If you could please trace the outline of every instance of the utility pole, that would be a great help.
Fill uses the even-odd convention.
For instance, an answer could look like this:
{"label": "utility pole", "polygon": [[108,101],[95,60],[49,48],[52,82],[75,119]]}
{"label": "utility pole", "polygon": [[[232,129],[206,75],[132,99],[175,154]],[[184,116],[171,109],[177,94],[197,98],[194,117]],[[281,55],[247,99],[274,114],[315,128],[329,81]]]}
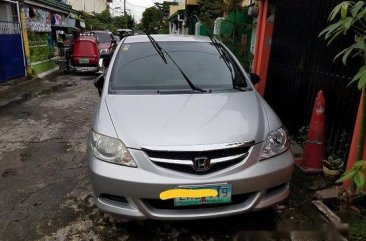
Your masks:
{"label": "utility pole", "polygon": [[126,0],[124,0],[124,16],[126,16]]}

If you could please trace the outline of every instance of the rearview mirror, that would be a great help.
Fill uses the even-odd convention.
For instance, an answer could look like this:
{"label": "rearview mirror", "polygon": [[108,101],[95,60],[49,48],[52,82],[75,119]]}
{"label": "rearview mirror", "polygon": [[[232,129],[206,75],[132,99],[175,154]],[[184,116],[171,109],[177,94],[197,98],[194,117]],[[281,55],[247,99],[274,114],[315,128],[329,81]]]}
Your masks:
{"label": "rearview mirror", "polygon": [[94,84],[97,89],[98,89],[98,93],[100,97],[101,96],[105,80],[105,79],[103,74],[99,76],[95,79]]}
{"label": "rearview mirror", "polygon": [[254,73],[250,73],[250,77],[251,81],[254,85],[258,84],[260,81],[260,76]]}

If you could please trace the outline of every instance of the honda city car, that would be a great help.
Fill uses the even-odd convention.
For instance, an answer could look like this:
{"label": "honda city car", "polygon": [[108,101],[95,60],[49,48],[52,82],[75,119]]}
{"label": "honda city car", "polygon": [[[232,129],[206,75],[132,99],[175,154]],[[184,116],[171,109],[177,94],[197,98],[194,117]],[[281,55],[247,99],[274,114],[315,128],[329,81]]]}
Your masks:
{"label": "honda city car", "polygon": [[183,220],[222,217],[270,207],[286,199],[289,194],[289,185],[293,170],[294,159],[289,147],[289,141],[287,131],[275,113],[253,87],[260,80],[257,75],[246,72],[234,55],[222,43],[211,37],[160,35],[151,35],[127,36],[118,46],[105,74],[98,77],[94,82],[101,96],[100,102],[96,110],[89,141],[89,169],[96,205],[103,211],[133,219]]}

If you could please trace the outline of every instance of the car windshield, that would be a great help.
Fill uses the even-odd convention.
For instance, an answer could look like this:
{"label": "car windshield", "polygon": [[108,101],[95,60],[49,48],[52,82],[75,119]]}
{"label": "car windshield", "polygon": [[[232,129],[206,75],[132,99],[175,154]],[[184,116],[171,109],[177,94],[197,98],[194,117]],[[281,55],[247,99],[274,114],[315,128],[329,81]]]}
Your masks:
{"label": "car windshield", "polygon": [[[123,44],[118,53],[112,69],[111,82],[110,88],[113,90],[190,90],[189,85],[173,62],[166,56],[167,64],[165,64],[163,60],[159,55],[150,42],[143,42],[139,43]],[[229,69],[213,44],[206,42],[159,42],[159,45],[168,53],[184,72],[194,85],[200,88],[207,89],[233,89],[233,83],[231,74]],[[235,81],[246,87],[246,83],[241,73],[236,65],[231,61],[230,63],[233,67],[233,73]]]}
{"label": "car windshield", "polygon": [[109,34],[107,33],[100,32],[96,32],[95,35],[96,35],[99,42],[102,43],[109,43],[111,42],[111,38]]}

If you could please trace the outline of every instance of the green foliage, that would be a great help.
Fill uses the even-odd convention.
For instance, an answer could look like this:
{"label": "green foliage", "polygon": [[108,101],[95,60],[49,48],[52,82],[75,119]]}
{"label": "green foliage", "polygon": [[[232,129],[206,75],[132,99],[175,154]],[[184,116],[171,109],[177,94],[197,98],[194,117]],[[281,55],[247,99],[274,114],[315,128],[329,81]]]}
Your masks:
{"label": "green foliage", "polygon": [[30,49],[30,59],[31,63],[33,63],[49,59],[51,53],[50,52],[48,45],[40,45],[36,46],[31,46]]}
{"label": "green foliage", "polygon": [[125,16],[117,16],[113,18],[113,27],[116,29],[123,29],[128,28],[129,20],[129,15]]}
{"label": "green foliage", "polygon": [[[336,39],[342,35],[353,34],[354,36],[354,43],[350,47],[346,48],[336,55],[335,59],[342,57],[342,60],[345,66],[349,57],[353,58],[358,57],[366,58],[366,2],[362,1],[355,2],[351,1],[344,1],[336,6],[332,11],[327,21],[333,22],[321,32],[319,36],[324,36],[329,45]],[[366,86],[366,67],[365,65],[360,68],[358,73],[354,77],[350,84],[354,82],[358,82],[358,88],[361,89]]]}
{"label": "green foliage", "polygon": [[245,10],[244,9],[242,4],[244,2],[241,0],[228,0],[225,2],[225,6],[224,8],[226,12],[233,12]]}
{"label": "green foliage", "polygon": [[252,17],[248,16],[247,11],[240,6],[232,6],[231,9],[240,9],[228,13],[224,20],[222,21],[220,31],[220,38],[223,43],[231,50],[241,63],[246,69],[250,69],[250,63],[253,58],[253,56],[250,51],[250,47],[251,35],[253,27],[253,21]]}
{"label": "green foliage", "polygon": [[132,29],[136,23],[131,15],[121,16],[112,17],[107,9],[101,13],[98,13],[94,15],[94,16],[84,12],[81,12],[81,18],[85,20],[87,30],[108,30],[114,33],[117,29],[122,28],[128,28]]}
{"label": "green foliage", "polygon": [[54,52],[52,46],[48,46],[49,33],[29,32],[28,33],[28,37],[30,48],[30,59],[31,63],[33,63],[46,60],[52,57],[53,57]]}
{"label": "green foliage", "polygon": [[340,170],[344,165],[344,160],[341,158],[335,158],[334,156],[330,155],[327,160],[323,160],[323,165],[327,167],[328,169],[333,170]]}
{"label": "green foliage", "polygon": [[[359,89],[362,90],[364,98],[360,124],[359,138],[357,148],[357,159],[360,160],[362,158],[366,127],[365,129],[366,121],[366,43],[366,1],[343,1],[334,8],[330,14],[328,20],[331,24],[322,31],[319,36],[323,36],[328,42],[328,46],[336,39],[343,35],[353,35],[354,43],[350,46],[346,48],[336,55],[335,59],[342,57],[343,64],[346,65],[349,58],[361,58],[365,61],[357,73],[349,84],[356,82]],[[351,189],[365,189],[365,178],[364,173],[366,170],[366,165],[365,161],[357,161],[354,165],[352,169],[344,173],[340,179],[336,182],[343,182],[350,179],[352,182]]]}
{"label": "green foliage", "polygon": [[362,215],[352,215],[351,219],[347,222],[349,222],[349,240],[357,240],[359,241],[366,240],[366,216]]}
{"label": "green foliage", "polygon": [[32,69],[33,75],[38,75],[36,74],[42,73],[46,71],[50,70],[56,67],[57,66],[54,60],[50,60],[45,62],[32,66]]}
{"label": "green foliage", "polygon": [[366,170],[366,161],[364,160],[359,161],[355,162],[351,170],[346,171],[336,182],[337,183],[341,183],[347,180],[352,180],[354,184],[354,185],[350,186],[354,189],[356,189],[361,190],[365,188],[365,178],[364,173]]}
{"label": "green foliage", "polygon": [[[335,149],[333,150],[329,147],[327,148],[328,158],[332,163],[336,162],[337,159],[339,159],[344,163],[347,157],[349,146],[348,141],[349,133],[345,131],[340,135],[340,138],[336,140],[336,144],[334,147]],[[334,164],[337,165],[339,164]]]}
{"label": "green foliage", "polygon": [[226,8],[225,1],[223,0],[202,0],[201,3],[200,11],[201,13],[200,18],[204,25],[210,29],[212,29],[214,25],[214,21],[219,17],[222,17]]}
{"label": "green foliage", "polygon": [[144,10],[141,22],[142,20],[143,29],[148,32],[152,34],[157,34],[162,28],[163,22],[162,20],[163,14],[160,10],[155,7],[151,7]]}

